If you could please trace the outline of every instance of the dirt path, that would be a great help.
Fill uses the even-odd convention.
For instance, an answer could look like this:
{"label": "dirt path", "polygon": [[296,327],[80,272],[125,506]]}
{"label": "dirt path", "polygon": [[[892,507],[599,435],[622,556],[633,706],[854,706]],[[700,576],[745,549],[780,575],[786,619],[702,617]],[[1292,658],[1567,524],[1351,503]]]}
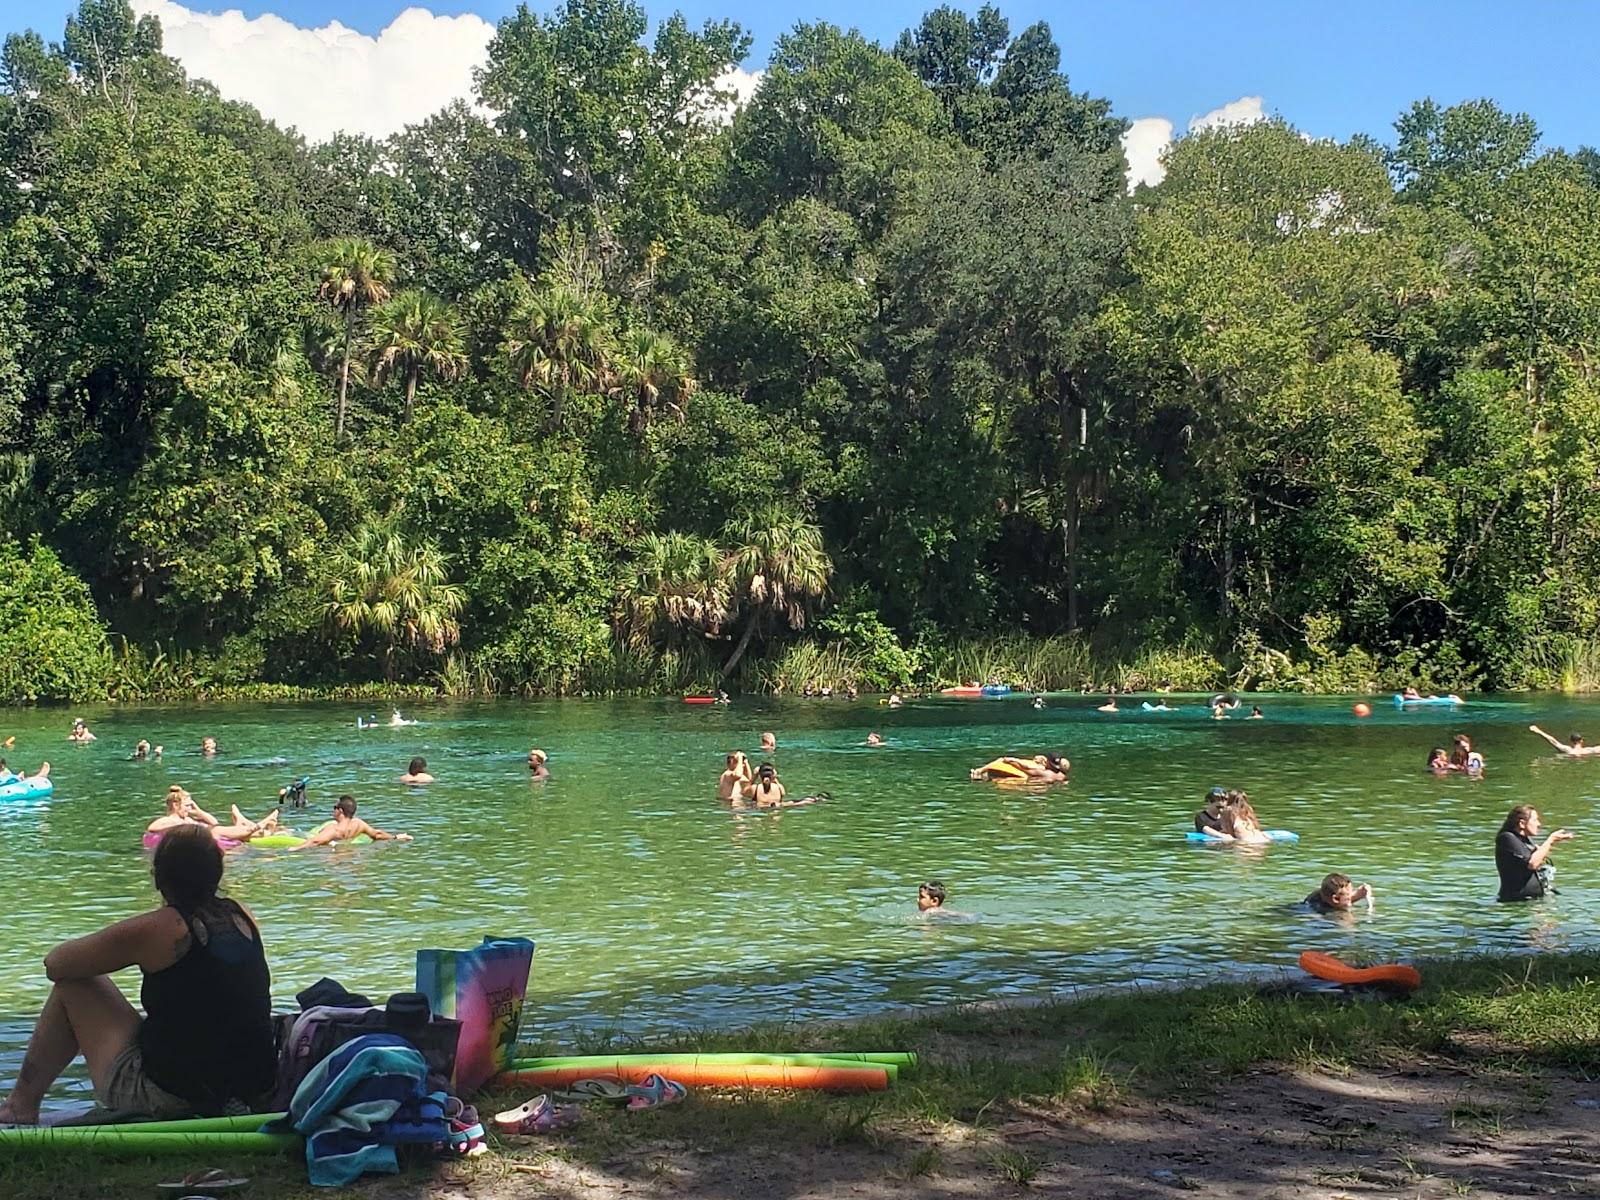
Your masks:
{"label": "dirt path", "polygon": [[[1178,1102],[1118,1101],[1101,1110],[1017,1108],[977,1126],[896,1126],[837,1132],[832,1146],[786,1146],[753,1128],[731,1148],[695,1145],[695,1106],[685,1107],[657,1141],[635,1142],[597,1165],[576,1165],[555,1154],[528,1156],[535,1173],[514,1173],[504,1159],[406,1190],[416,1200],[505,1200],[525,1196],[614,1200],[688,1196],[719,1200],[853,1200],[913,1196],[937,1199],[1029,1195],[1105,1200],[1186,1195],[1223,1200],[1331,1200],[1370,1197],[1600,1197],[1600,1110],[1577,1101],[1600,1101],[1600,1084],[1562,1076],[1477,1078],[1447,1065],[1407,1070],[1342,1074],[1264,1071],[1224,1084],[1203,1099]],[[380,1194],[393,1197],[399,1189],[391,1180]]]}

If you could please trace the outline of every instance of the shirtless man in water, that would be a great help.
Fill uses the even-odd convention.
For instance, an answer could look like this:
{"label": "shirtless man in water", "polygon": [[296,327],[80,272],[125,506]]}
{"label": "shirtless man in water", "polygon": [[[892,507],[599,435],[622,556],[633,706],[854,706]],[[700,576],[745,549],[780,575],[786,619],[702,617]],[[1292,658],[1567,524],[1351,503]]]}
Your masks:
{"label": "shirtless man in water", "polygon": [[742,803],[746,789],[753,783],[753,777],[749,761],[741,751],[733,751],[726,756],[726,768],[719,777],[718,790],[719,799],[723,801],[738,804]]}
{"label": "shirtless man in water", "polygon": [[357,803],[352,796],[346,794],[340,796],[334,807],[333,820],[328,826],[289,849],[299,850],[340,841],[347,841],[364,834],[374,841],[394,840],[408,842],[413,840],[411,835],[404,833],[392,833],[378,829],[356,817]]}
{"label": "shirtless man in water", "polygon": [[1568,743],[1564,744],[1536,725],[1530,725],[1530,731],[1547,741],[1557,752],[1569,757],[1583,757],[1600,755],[1600,746],[1586,746],[1583,736],[1577,733],[1570,734]]}

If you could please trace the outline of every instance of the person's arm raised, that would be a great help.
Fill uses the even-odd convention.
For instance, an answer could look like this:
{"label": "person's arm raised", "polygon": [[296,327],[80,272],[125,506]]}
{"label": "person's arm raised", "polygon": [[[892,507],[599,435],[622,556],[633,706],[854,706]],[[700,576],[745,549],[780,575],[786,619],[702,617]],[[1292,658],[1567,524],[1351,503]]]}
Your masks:
{"label": "person's arm raised", "polygon": [[1537,871],[1545,864],[1555,844],[1573,838],[1571,832],[1565,829],[1558,829],[1551,832],[1540,846],[1529,856],[1528,864],[1531,869]]}
{"label": "person's arm raised", "polygon": [[1538,725],[1530,725],[1529,729],[1548,743],[1557,751],[1563,754],[1572,754],[1572,750],[1553,736],[1544,731]]}
{"label": "person's arm raised", "polygon": [[52,982],[83,981],[135,966],[147,971],[160,970],[172,965],[181,955],[190,936],[187,925],[174,909],[164,908],[121,921],[91,934],[59,944],[48,953],[44,963],[47,978]]}

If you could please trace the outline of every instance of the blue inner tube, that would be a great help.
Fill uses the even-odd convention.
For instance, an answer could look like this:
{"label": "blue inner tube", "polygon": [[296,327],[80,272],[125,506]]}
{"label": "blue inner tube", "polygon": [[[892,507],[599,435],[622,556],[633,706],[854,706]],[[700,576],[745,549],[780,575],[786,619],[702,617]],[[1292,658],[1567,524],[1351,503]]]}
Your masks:
{"label": "blue inner tube", "polygon": [[24,779],[0,786],[0,801],[32,800],[50,796],[53,792],[53,785],[50,780]]}
{"label": "blue inner tube", "polygon": [[998,684],[993,684],[984,686],[980,689],[983,695],[994,697],[1009,695],[1012,689],[1010,685]]}
{"label": "blue inner tube", "polygon": [[[1267,830],[1263,831],[1270,840],[1276,842],[1295,842],[1299,841],[1299,835],[1293,832],[1285,830]],[[1187,840],[1194,842],[1207,842],[1221,845],[1234,844],[1197,831],[1189,831],[1186,835]]]}
{"label": "blue inner tube", "polygon": [[1454,695],[1411,698],[1407,698],[1400,694],[1395,694],[1393,698],[1396,706],[1453,706],[1466,703],[1463,699]]}

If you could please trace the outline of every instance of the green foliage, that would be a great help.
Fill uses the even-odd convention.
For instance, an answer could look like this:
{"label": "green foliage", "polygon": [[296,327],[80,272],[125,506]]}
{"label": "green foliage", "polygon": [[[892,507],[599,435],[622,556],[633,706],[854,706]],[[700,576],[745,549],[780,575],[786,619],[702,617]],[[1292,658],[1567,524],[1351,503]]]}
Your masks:
{"label": "green foliage", "polygon": [[102,698],[111,665],[106,631],[99,621],[87,587],[45,546],[36,544],[26,551],[12,540],[0,541],[0,701],[12,703],[37,700],[76,701]]}
{"label": "green foliage", "polygon": [[736,110],[721,81],[750,45],[733,22],[650,21],[634,0],[569,0],[547,14],[520,7],[497,28],[476,94],[387,140],[343,135],[313,147],[186,75],[161,49],[160,23],[117,0],[83,0],[58,45],[18,32],[0,50],[0,535],[49,547],[87,584],[100,619],[129,640],[117,662],[40,693],[144,695],[411,682],[452,692],[673,690],[731,679],[781,689],[1001,680],[1032,687],[1594,686],[1600,600],[1600,200],[1594,151],[1541,152],[1535,122],[1484,100],[1401,113],[1392,146],[1310,139],[1282,120],[1198,131],[1176,141],[1163,182],[1129,197],[1112,102],[1073,90],[1055,34],[1041,22],[1015,32],[1000,10],[935,8],[889,48],[822,22],[780,36],[754,95]]}

